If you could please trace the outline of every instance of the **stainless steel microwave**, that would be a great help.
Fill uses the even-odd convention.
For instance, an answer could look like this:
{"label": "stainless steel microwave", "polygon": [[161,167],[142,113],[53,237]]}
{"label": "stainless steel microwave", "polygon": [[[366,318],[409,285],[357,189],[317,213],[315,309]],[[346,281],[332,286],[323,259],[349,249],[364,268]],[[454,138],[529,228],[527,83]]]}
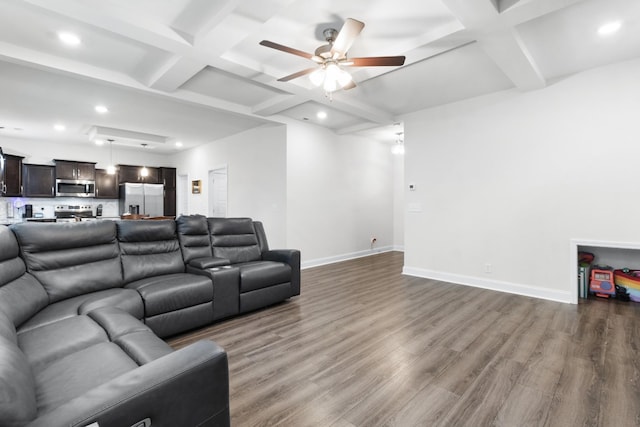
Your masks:
{"label": "stainless steel microwave", "polygon": [[56,179],[56,196],[77,197],[95,197],[95,181],[89,180],[74,180]]}

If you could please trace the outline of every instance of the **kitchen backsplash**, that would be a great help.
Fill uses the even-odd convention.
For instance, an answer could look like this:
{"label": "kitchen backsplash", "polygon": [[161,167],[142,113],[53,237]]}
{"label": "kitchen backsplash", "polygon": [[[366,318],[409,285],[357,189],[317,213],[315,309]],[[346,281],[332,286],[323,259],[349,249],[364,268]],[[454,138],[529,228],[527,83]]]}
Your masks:
{"label": "kitchen backsplash", "polygon": [[25,211],[24,205],[31,204],[33,207],[33,217],[41,213],[43,218],[55,218],[54,211],[55,206],[66,205],[90,205],[94,216],[95,215],[97,206],[101,203],[103,210],[102,217],[106,218],[109,217],[115,218],[120,216],[119,209],[119,200],[115,199],[102,199],[88,198],[58,197],[50,199],[42,198],[32,198],[18,197],[14,198],[8,197],[0,197],[0,222],[5,223],[23,222],[23,215]]}

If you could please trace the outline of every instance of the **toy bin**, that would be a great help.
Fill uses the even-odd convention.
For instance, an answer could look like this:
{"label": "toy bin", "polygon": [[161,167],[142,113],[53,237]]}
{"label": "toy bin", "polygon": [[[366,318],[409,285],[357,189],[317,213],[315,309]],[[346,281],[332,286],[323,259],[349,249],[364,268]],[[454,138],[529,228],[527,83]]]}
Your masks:
{"label": "toy bin", "polygon": [[619,269],[614,271],[614,276],[615,284],[621,287],[625,288],[629,295],[630,300],[636,302],[640,302],[640,270],[623,269]]}

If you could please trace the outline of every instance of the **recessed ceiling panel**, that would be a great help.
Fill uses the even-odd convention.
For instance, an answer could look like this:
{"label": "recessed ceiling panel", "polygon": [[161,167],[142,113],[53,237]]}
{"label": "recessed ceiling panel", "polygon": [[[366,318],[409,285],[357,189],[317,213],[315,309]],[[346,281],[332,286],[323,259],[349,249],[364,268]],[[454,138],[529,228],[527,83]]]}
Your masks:
{"label": "recessed ceiling panel", "polygon": [[[298,120],[316,124],[335,130],[341,129],[363,123],[362,119],[342,111],[336,110],[321,104],[310,101],[284,111],[279,114]],[[321,112],[326,113],[326,117],[320,119],[317,115]]]}
{"label": "recessed ceiling panel", "polygon": [[283,92],[260,84],[211,67],[206,67],[183,85],[181,89],[240,104],[247,106],[253,106],[269,99],[269,98],[285,93]]}
{"label": "recessed ceiling panel", "polygon": [[158,22],[168,26],[178,17],[182,14],[185,9],[194,1],[192,0],[110,0],[106,1],[102,0],[82,0],[83,4],[92,5],[96,8],[102,9],[106,9],[116,14],[124,14],[128,16],[136,17],[144,21],[153,22]]}
{"label": "recessed ceiling panel", "polygon": [[402,68],[387,75],[369,80],[361,84],[356,89],[366,101],[379,108],[389,110],[396,114],[403,114],[480,95],[513,87],[513,84],[495,64],[479,47],[476,42],[465,46]]}
{"label": "recessed ceiling panel", "polygon": [[[571,6],[522,24],[517,29],[543,75],[548,79],[563,76],[591,68],[640,56],[640,2],[625,0],[591,0],[577,3]],[[619,20],[623,24],[617,33],[604,36],[598,35],[598,28],[604,24]]]}
{"label": "recessed ceiling panel", "polygon": [[[62,16],[49,13],[41,13],[35,8],[15,2],[4,2],[0,16],[0,41],[31,52],[39,52],[47,56],[76,61],[88,65],[131,75],[135,73],[139,66],[147,61],[159,59],[166,55],[164,51],[101,29],[78,22]],[[66,46],[60,42],[56,33],[61,31],[75,33],[81,40],[80,45],[74,47]]]}

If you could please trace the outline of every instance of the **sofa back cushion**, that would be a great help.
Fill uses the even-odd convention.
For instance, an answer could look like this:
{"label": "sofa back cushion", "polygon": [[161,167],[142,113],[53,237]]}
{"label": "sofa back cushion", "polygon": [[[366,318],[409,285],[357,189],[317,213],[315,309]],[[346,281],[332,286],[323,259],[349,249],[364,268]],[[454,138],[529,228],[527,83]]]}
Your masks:
{"label": "sofa back cushion", "polygon": [[262,256],[259,243],[255,231],[252,218],[207,218],[211,239],[211,243],[214,257],[224,258],[228,259],[233,263],[247,262],[261,260]]}
{"label": "sofa back cushion", "polygon": [[177,225],[178,237],[184,261],[186,265],[193,259],[212,257],[212,251],[207,221],[206,217],[199,215],[190,215],[188,216],[180,216],[176,221]]}
{"label": "sofa back cushion", "polygon": [[61,223],[24,223],[11,226],[20,246],[20,250],[28,271],[41,283],[49,296],[50,303],[88,293],[123,286],[122,271],[119,258],[120,253],[117,240],[115,223],[111,221],[95,221],[91,222]]}
{"label": "sofa back cushion", "polygon": [[172,220],[160,220],[156,221],[142,220],[126,220],[117,222],[118,238],[120,243],[121,257],[125,284],[139,279],[175,273],[181,273],[185,271],[185,267],[176,233],[176,223]]}
{"label": "sofa back cushion", "polygon": [[39,311],[48,305],[49,299],[47,294],[41,284],[32,276],[26,272],[25,264],[19,256],[19,246],[13,233],[6,226],[0,226],[0,312],[13,323],[15,327],[19,326]]}
{"label": "sofa back cushion", "polygon": [[30,421],[36,418],[37,414],[36,395],[36,387],[33,375],[24,354],[15,343],[0,336],[0,427],[9,427],[26,425]]}

